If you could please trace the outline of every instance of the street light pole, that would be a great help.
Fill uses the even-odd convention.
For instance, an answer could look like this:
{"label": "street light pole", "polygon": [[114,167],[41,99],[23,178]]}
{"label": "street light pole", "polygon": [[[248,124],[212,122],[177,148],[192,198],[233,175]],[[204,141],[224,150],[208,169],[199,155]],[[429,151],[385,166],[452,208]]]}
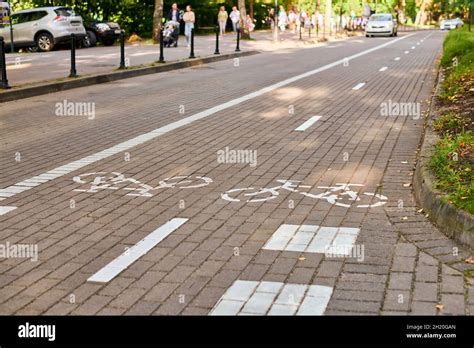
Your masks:
{"label": "street light pole", "polygon": [[342,19],[343,7],[342,9],[343,5],[343,0],[340,0],[340,11],[339,16],[340,14],[339,23],[339,28],[341,32],[343,31],[342,28]]}
{"label": "street light pole", "polygon": [[7,0],[9,17],[10,27],[10,39],[11,53],[15,52],[14,51],[14,39],[13,34],[12,17],[12,10],[11,6],[9,2],[9,0]]}
{"label": "street light pole", "polygon": [[273,38],[274,42],[278,42],[278,0],[275,0],[274,18],[274,23]]}

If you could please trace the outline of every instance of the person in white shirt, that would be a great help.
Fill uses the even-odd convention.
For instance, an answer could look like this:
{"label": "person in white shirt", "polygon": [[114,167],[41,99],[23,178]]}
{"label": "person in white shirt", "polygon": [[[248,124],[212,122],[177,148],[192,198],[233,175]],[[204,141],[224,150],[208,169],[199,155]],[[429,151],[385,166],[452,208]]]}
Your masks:
{"label": "person in white shirt", "polygon": [[230,13],[230,17],[233,27],[233,31],[236,32],[240,29],[240,12],[235,5],[232,8],[232,12]]}

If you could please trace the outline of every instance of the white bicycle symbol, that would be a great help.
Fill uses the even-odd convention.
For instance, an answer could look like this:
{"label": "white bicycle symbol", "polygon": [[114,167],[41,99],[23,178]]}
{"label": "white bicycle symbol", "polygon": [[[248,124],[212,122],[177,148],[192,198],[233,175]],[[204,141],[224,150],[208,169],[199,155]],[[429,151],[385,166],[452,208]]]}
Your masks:
{"label": "white bicycle symbol", "polygon": [[263,202],[275,199],[279,196],[279,190],[283,189],[294,193],[298,193],[309,198],[326,200],[330,204],[349,208],[352,203],[348,204],[340,201],[344,199],[353,202],[361,202],[361,195],[375,198],[379,201],[371,204],[359,204],[355,207],[362,208],[367,208],[378,207],[386,204],[388,197],[379,194],[364,192],[360,194],[352,190],[351,187],[362,187],[365,185],[357,184],[349,184],[337,183],[336,186],[318,186],[319,189],[327,189],[327,191],[317,195],[307,192],[300,191],[299,189],[310,189],[312,186],[304,185],[299,185],[300,181],[282,180],[275,180],[282,185],[269,188],[256,189],[252,187],[248,188],[231,189],[220,196],[225,200],[240,203],[241,199],[235,198],[241,194],[245,197],[251,197],[246,200],[247,203],[258,202]]}
{"label": "white bicycle symbol", "polygon": [[158,186],[154,187],[140,182],[140,181],[133,178],[128,178],[123,174],[116,172],[98,172],[94,173],[88,173],[73,177],[73,181],[79,184],[90,184],[91,186],[87,189],[74,189],[74,191],[79,192],[96,193],[100,190],[116,190],[121,189],[133,192],[127,194],[127,196],[152,197],[153,195],[150,191],[166,188],[172,188],[189,189],[203,187],[208,185],[213,182],[211,178],[200,176],[177,176],[164,179],[160,181]]}

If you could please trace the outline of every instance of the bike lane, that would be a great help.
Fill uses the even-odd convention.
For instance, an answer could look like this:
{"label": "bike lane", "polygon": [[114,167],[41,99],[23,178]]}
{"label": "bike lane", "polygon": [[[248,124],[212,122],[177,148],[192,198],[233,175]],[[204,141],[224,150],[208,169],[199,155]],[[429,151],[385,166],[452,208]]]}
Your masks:
{"label": "bike lane", "polygon": [[[440,44],[439,38],[427,41],[423,53],[400,64],[386,63],[393,72],[382,78],[362,62],[349,70],[342,66],[305,79],[239,106],[237,117],[233,109],[220,112],[217,117],[204,120],[136,147],[122,158],[110,158],[86,167],[88,173],[118,172],[139,181],[120,183],[158,187],[152,196],[130,196],[129,186],[116,189],[96,189],[89,192],[74,191],[84,188],[69,175],[42,186],[47,188],[17,199],[19,203],[30,202],[37,205],[30,216],[17,225],[14,220],[23,212],[1,221],[18,241],[38,242],[44,262],[37,264],[8,259],[1,264],[10,283],[1,290],[14,294],[13,299],[1,305],[0,310],[20,313],[130,313],[149,314],[208,313],[211,309],[246,308],[243,313],[256,313],[270,303],[275,314],[285,310],[319,310],[322,314],[400,312],[410,311],[412,283],[400,306],[392,309],[389,274],[394,256],[401,256],[402,262],[417,261],[412,244],[399,243],[399,232],[387,218],[384,209],[337,206],[328,200],[286,192],[276,199],[259,203],[227,202],[220,196],[233,188],[277,186],[276,180],[299,180],[308,186],[333,186],[340,182],[364,185],[365,192],[388,196],[387,206],[393,206],[398,187],[387,193],[379,187],[394,146],[420,131],[419,124],[403,118],[381,119],[378,115],[380,102],[389,97],[421,99],[416,93],[428,94],[429,90],[421,81],[427,77]],[[144,240],[160,226],[177,217],[188,220],[109,282],[101,283],[86,281],[125,251]],[[337,239],[343,243],[356,243],[364,247],[364,261],[342,255],[348,250],[331,249],[337,255],[325,256],[318,248]],[[192,176],[193,182],[205,182],[206,186],[167,185],[175,176]],[[323,116],[311,129],[296,134],[293,130],[316,113]],[[256,151],[256,166],[252,167],[251,152],[240,152],[246,163],[233,163],[231,150]],[[396,48],[373,54],[379,59],[393,59]],[[293,237],[286,246],[274,235],[284,225],[294,226],[281,230],[282,238]],[[363,79],[370,89],[353,92],[352,88]],[[408,278],[411,272],[404,268],[396,276]],[[265,248],[275,236],[277,249]],[[104,185],[104,180],[98,179],[95,186]]]}

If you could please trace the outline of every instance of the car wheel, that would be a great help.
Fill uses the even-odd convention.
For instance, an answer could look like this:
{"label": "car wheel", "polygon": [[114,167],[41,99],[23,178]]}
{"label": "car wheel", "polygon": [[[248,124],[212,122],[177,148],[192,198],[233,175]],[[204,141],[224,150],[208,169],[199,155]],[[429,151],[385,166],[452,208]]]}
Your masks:
{"label": "car wheel", "polygon": [[27,48],[28,52],[35,53],[39,51],[37,50],[39,50],[37,46],[31,46]]}
{"label": "car wheel", "polygon": [[370,37],[367,33],[366,36],[366,37]]}
{"label": "car wheel", "polygon": [[398,36],[398,32],[396,30],[394,34],[395,37]]}
{"label": "car wheel", "polygon": [[111,46],[115,43],[115,39],[104,39],[102,42],[104,46]]}
{"label": "car wheel", "polygon": [[52,36],[48,33],[41,33],[37,36],[36,41],[36,46],[40,52],[47,52],[51,51],[54,47],[54,40]]}
{"label": "car wheel", "polygon": [[97,43],[97,38],[96,34],[92,31],[91,30],[87,30],[86,33],[86,35],[83,40],[83,47],[88,48],[95,47]]}

